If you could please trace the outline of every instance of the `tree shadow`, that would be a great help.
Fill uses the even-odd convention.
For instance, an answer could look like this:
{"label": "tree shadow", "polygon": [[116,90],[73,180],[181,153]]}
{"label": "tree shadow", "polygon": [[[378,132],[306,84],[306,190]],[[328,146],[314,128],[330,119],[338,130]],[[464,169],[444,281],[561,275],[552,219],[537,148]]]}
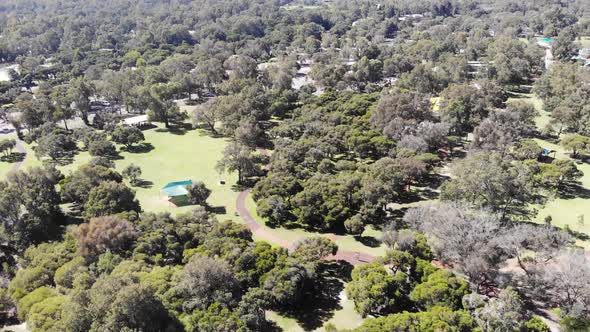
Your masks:
{"label": "tree shadow", "polygon": [[565,183],[559,188],[558,193],[558,197],[562,199],[572,199],[577,198],[590,199],[590,189],[584,188],[581,184],[577,183]]}
{"label": "tree shadow", "polygon": [[180,196],[170,197],[168,201],[173,204],[177,207],[182,207],[191,205],[187,196],[185,195]]}
{"label": "tree shadow", "polygon": [[274,332],[281,332],[284,330],[276,324],[276,322],[270,321],[267,320],[264,324],[261,329],[261,331]]}
{"label": "tree shadow", "polygon": [[211,206],[207,205],[206,207],[205,205],[206,210],[212,213],[217,214],[226,214],[227,212],[227,210],[225,206]]}
{"label": "tree shadow", "polygon": [[144,189],[148,189],[153,187],[153,182],[151,181],[140,179],[135,183],[135,186]]}
{"label": "tree shadow", "polygon": [[353,237],[356,238],[354,239],[365,245],[372,248],[376,248],[380,246],[381,244],[381,242],[376,238],[372,236],[364,236],[361,235]]}
{"label": "tree shadow", "polygon": [[175,135],[185,135],[186,133],[196,129],[189,123],[175,123],[170,125],[168,128],[160,128],[156,129],[156,132],[168,132]]}
{"label": "tree shadow", "polygon": [[147,142],[143,142],[143,143],[127,147],[124,150],[131,153],[147,153],[155,149],[155,148],[151,143]]}
{"label": "tree shadow", "polygon": [[350,264],[345,262],[324,262],[318,267],[317,276],[309,286],[298,305],[287,307],[280,311],[282,315],[295,319],[304,330],[313,330],[321,327],[325,322],[333,317],[336,310],[342,309],[340,302],[340,295],[344,288],[344,281],[350,280]]}
{"label": "tree shadow", "polygon": [[565,228],[566,232],[573,237],[579,240],[584,241],[590,240],[590,235],[587,234],[582,232],[576,231],[572,229],[569,226]]}
{"label": "tree shadow", "polygon": [[26,153],[17,152],[13,152],[7,155],[4,155],[0,157],[0,161],[5,162],[12,163],[21,162],[25,159],[26,155]]}

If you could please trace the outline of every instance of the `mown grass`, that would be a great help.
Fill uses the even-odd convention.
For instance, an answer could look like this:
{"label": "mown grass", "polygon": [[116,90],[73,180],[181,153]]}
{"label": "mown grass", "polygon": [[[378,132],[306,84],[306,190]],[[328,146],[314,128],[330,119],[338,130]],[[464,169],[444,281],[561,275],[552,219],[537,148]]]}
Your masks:
{"label": "mown grass", "polygon": [[[578,232],[590,237],[590,199],[583,192],[590,192],[590,164],[586,162],[577,164],[577,167],[585,174],[580,180],[580,192],[578,197],[568,198],[557,197],[551,198],[543,205],[536,206],[538,213],[533,220],[540,223],[544,221],[547,216],[551,216],[553,225],[564,228],[568,227],[575,232]],[[540,113],[536,120],[537,128],[542,129],[551,119],[550,114],[542,109],[542,100],[535,95],[531,94],[520,94],[517,99],[531,102]],[[534,139],[538,144],[543,147],[555,150],[557,159],[571,159],[569,155],[569,151],[565,151],[560,145],[555,142],[544,139]],[[587,248],[590,247],[590,240],[577,239],[577,244]]]}
{"label": "mown grass", "polygon": [[[142,152],[120,151],[120,159],[115,160],[116,169],[120,172],[126,167],[132,163],[141,167],[143,185],[138,187],[131,187],[136,191],[136,195],[144,211],[153,212],[169,212],[173,214],[189,211],[194,206],[175,206],[169,202],[165,196],[160,193],[160,189],[169,182],[184,180],[203,181],[212,192],[207,202],[218,215],[220,220],[237,220],[235,205],[239,189],[235,187],[237,180],[237,174],[219,174],[215,169],[216,162],[222,157],[222,153],[227,141],[221,138],[213,138],[203,131],[199,130],[177,131],[169,131],[159,126],[155,129],[144,130],[146,140]],[[66,175],[91,159],[89,152],[80,152],[75,158],[73,163],[58,168]],[[225,184],[220,184],[220,180],[224,180]]]}
{"label": "mown grass", "polygon": [[[25,143],[21,141],[20,145],[24,147],[26,153],[19,169],[24,170],[30,167],[39,166],[43,164],[35,156],[32,146]],[[5,161],[0,160],[0,179],[4,179],[9,172],[12,171],[15,164],[15,162],[11,162]],[[0,135],[0,140],[7,139],[16,139],[16,134],[12,134],[8,135]],[[15,148],[12,152],[18,152]]]}

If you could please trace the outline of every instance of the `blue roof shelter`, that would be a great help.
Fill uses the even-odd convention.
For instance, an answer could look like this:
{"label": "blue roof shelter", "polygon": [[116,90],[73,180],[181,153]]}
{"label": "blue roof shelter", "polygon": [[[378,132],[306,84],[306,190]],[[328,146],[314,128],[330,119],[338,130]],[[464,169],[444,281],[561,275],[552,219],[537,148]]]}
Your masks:
{"label": "blue roof shelter", "polygon": [[188,187],[192,185],[192,181],[190,180],[184,180],[186,181],[181,181],[171,182],[165,185],[160,191],[165,194],[169,197],[174,197],[187,195],[188,193]]}

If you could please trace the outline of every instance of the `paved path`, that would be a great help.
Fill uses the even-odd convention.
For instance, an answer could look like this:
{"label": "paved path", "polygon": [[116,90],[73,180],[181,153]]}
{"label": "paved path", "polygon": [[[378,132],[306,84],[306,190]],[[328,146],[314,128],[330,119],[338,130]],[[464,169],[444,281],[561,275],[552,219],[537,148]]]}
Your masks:
{"label": "paved path", "polygon": [[[250,192],[250,189],[246,189],[239,193],[236,203],[236,209],[238,213],[244,221],[247,227],[251,230],[253,234],[261,239],[281,246],[291,251],[293,250],[297,242],[304,238],[303,237],[295,236],[288,238],[283,238],[274,234],[268,229],[258,223],[250,213],[246,207],[246,199]],[[373,261],[375,257],[369,254],[345,250],[339,250],[335,255],[327,257],[326,260],[343,260],[353,265],[357,265]],[[268,152],[265,148],[258,151],[263,155],[268,156]],[[334,234],[329,234],[328,237],[333,240],[337,239],[339,237]]]}

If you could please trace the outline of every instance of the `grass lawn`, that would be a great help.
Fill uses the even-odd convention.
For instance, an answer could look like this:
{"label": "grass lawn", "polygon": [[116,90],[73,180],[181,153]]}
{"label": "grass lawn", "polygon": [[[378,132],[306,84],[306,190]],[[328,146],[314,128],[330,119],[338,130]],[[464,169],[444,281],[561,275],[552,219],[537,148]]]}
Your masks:
{"label": "grass lawn", "polygon": [[[324,325],[330,323],[338,329],[340,330],[356,328],[362,324],[364,320],[354,309],[354,303],[346,297],[344,289],[340,296],[340,302],[339,304],[341,308],[333,312],[333,317],[324,322],[323,326],[313,331],[325,331]],[[272,311],[267,311],[266,316],[268,320],[275,322],[278,327],[285,332],[302,332],[306,330],[298,324],[296,319],[284,316],[279,313]]]}
{"label": "grass lawn", "polygon": [[[141,179],[147,184],[142,187],[133,187],[144,211],[151,212],[168,212],[175,214],[188,211],[194,207],[190,206],[177,207],[168,202],[166,198],[160,194],[160,189],[169,182],[190,179],[194,181],[203,181],[212,193],[207,203],[217,211],[220,220],[232,219],[237,220],[235,213],[235,202],[239,191],[234,186],[237,180],[237,174],[218,174],[215,168],[216,162],[221,158],[223,149],[227,143],[225,139],[210,137],[202,130],[190,130],[182,133],[170,132],[160,126],[156,128],[144,131],[145,142],[150,147],[144,152],[134,152],[120,151],[121,159],[115,161],[116,169],[120,172],[127,166],[132,163],[141,167],[142,172]],[[82,152],[75,157],[74,163],[59,168],[63,173],[67,175],[81,165],[88,162],[91,158],[87,152]],[[224,186],[219,183],[220,179],[226,180]]]}
{"label": "grass lawn", "polygon": [[[24,170],[30,167],[37,166],[41,166],[42,164],[35,156],[31,146],[21,141],[20,144],[26,149],[26,154],[24,159],[20,167],[21,170]],[[0,161],[0,179],[3,179],[12,169],[15,164],[12,162]],[[16,139],[16,134],[11,134],[9,135],[0,135],[0,139]],[[16,152],[16,148],[14,151]]]}
{"label": "grass lawn", "polygon": [[[572,230],[590,235],[590,199],[581,197],[574,198],[559,198],[551,199],[543,206],[538,207],[539,211],[534,220],[538,222],[543,222],[544,218],[550,215],[552,218],[552,224],[561,227],[569,226]],[[536,121],[538,128],[543,128],[551,119],[550,114],[542,109],[542,102],[537,96],[530,94],[520,94],[520,100],[532,102],[540,113]],[[540,139],[534,139],[540,146],[552,149],[557,151],[556,158],[561,159],[570,159],[569,154],[559,145],[549,141]],[[576,166],[585,174],[580,180],[580,183],[584,189],[590,190],[590,163],[581,163]],[[590,249],[590,241],[582,241],[578,240],[578,244]],[[582,217],[582,222],[578,221]]]}
{"label": "grass lawn", "polygon": [[581,47],[584,48],[590,48],[590,36],[583,36],[578,39],[578,43],[580,43]]}
{"label": "grass lawn", "polygon": [[432,105],[432,111],[434,112],[438,112],[440,109],[440,97],[432,97],[431,96],[430,101]]}

